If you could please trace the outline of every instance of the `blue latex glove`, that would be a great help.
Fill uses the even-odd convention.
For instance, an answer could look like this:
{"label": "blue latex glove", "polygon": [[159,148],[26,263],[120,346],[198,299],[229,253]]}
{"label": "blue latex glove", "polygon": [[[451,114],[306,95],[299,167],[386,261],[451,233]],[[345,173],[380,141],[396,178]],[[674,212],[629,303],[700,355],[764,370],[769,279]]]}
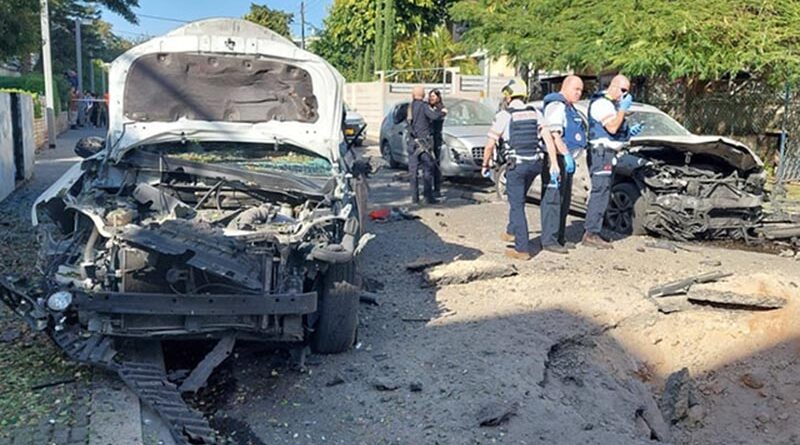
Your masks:
{"label": "blue latex glove", "polygon": [[640,134],[644,128],[644,124],[642,123],[638,123],[629,128],[629,134],[632,138]]}
{"label": "blue latex glove", "polygon": [[555,166],[550,168],[549,177],[550,175],[550,181],[549,186],[550,186],[558,188],[559,186],[560,172],[557,166]]}
{"label": "blue latex glove", "polygon": [[625,93],[621,98],[619,104],[619,108],[624,111],[628,111],[631,107],[633,102],[633,96],[629,93]]}
{"label": "blue latex glove", "polygon": [[575,161],[573,157],[570,153],[566,153],[564,154],[565,166],[566,171],[569,175],[574,173],[576,169],[576,165]]}

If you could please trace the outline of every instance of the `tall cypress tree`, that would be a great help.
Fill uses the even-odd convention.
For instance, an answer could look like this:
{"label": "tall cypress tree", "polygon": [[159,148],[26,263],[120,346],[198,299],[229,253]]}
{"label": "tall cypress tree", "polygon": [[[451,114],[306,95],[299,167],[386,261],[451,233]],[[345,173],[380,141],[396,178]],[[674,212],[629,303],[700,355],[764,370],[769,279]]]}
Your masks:
{"label": "tall cypress tree", "polygon": [[384,6],[385,0],[376,0],[376,18],[375,53],[374,63],[377,70],[383,70],[382,61],[382,54],[384,34]]}
{"label": "tall cypress tree", "polygon": [[386,0],[385,10],[384,14],[385,18],[382,47],[381,52],[381,61],[382,69],[386,70],[390,69],[392,65],[392,61],[394,42],[395,16],[396,18],[395,4],[394,0]]}

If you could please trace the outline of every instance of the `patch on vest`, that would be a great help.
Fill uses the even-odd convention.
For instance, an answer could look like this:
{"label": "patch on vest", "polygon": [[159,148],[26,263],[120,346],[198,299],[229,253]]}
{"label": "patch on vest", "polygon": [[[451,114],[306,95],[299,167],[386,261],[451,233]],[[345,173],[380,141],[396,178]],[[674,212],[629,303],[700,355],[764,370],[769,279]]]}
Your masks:
{"label": "patch on vest", "polygon": [[536,111],[515,111],[511,116],[512,121],[533,120],[537,120],[538,118]]}

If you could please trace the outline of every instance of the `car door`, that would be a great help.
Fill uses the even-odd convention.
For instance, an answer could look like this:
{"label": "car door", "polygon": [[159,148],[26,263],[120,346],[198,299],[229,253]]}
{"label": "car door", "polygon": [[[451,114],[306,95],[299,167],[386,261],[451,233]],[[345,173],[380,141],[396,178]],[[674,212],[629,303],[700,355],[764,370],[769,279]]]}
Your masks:
{"label": "car door", "polygon": [[393,109],[392,118],[392,124],[389,139],[393,158],[400,163],[407,164],[408,160],[406,135],[408,126],[407,117],[409,102],[399,104]]}

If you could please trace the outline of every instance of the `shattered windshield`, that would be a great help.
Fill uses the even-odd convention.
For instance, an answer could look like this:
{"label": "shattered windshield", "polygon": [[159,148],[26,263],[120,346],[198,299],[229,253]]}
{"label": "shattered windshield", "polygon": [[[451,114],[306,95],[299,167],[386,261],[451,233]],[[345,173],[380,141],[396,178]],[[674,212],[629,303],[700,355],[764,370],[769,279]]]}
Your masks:
{"label": "shattered windshield", "polygon": [[444,127],[472,126],[481,125],[490,126],[494,117],[494,112],[486,106],[478,102],[462,100],[453,102],[451,104],[445,103],[448,113],[444,122]]}
{"label": "shattered windshield", "polygon": [[688,130],[665,113],[649,111],[635,111],[627,118],[629,127],[639,123],[644,123],[643,131],[637,136],[642,137],[677,136],[684,136],[692,134]]}
{"label": "shattered windshield", "polygon": [[284,172],[306,176],[321,177],[330,176],[332,166],[328,160],[294,146],[288,145],[260,144],[225,142],[202,142],[194,141],[183,144],[179,143],[167,143],[148,146],[147,151],[155,153],[162,153],[168,157],[182,160],[212,164],[219,164],[256,172]]}

